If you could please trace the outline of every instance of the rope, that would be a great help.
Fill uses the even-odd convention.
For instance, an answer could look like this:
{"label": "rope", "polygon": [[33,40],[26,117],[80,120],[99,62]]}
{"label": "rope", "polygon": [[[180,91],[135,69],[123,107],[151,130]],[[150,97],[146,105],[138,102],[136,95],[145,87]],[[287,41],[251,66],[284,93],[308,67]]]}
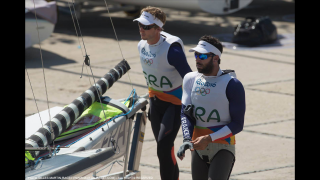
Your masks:
{"label": "rope", "polygon": [[39,110],[37,104],[35,96],[33,90],[32,86],[28,73],[27,69],[25,69],[28,77],[29,81],[33,96],[37,109],[39,116],[42,126],[43,128],[43,125]]}
{"label": "rope", "polygon": [[[36,166],[38,163],[42,158],[46,159],[52,157],[54,156],[52,155],[54,155],[60,151],[60,145],[58,145],[54,150],[51,155],[50,157],[50,154],[44,155],[39,157],[36,161],[34,166]],[[50,146],[47,148],[52,148]]]}
{"label": "rope", "polygon": [[[108,129],[109,127],[108,123],[118,117],[123,116],[124,116],[130,113],[134,107],[134,102],[135,100],[134,95],[136,94],[135,89],[134,89],[130,78],[129,71],[128,74],[131,86],[132,86],[132,90],[129,96],[126,100],[125,102],[127,102],[132,93],[133,100],[131,109],[125,114],[121,114],[114,117],[107,121],[106,115],[102,106],[100,94],[96,86],[94,86],[97,92],[103,112],[105,119],[106,122],[91,132],[87,134],[81,138],[65,146],[69,146],[82,139],[95,131],[107,123]],[[68,2],[69,7],[73,22],[77,36],[82,55],[85,59],[82,66],[82,70],[80,78],[82,77],[83,69],[84,64],[86,64],[90,69],[92,77],[94,81],[94,85],[96,85],[95,79],[90,64],[90,60],[87,53],[81,30],[78,19],[76,13],[75,14],[75,19],[76,19],[79,30],[80,35],[82,39],[83,49],[84,47],[85,53],[85,57],[82,50],[77,30],[70,6],[70,3]],[[53,131],[50,112],[49,107],[47,90],[45,76],[44,71],[42,54],[39,35],[38,24],[37,22],[37,27],[38,35],[40,50],[41,59],[45,84],[46,95],[50,121],[51,131],[51,135],[53,140]],[[125,59],[124,58],[116,32],[110,14],[106,1],[104,0],[106,5],[106,6],[110,19],[114,32],[120,51],[123,59]],[[58,152],[57,150],[59,146],[59,144],[56,149],[51,153],[51,148],[49,154],[52,156]],[[73,12],[75,12],[74,1],[72,0]],[[37,164],[42,157],[39,157],[36,163]],[[35,11],[36,23],[37,21],[37,16]],[[54,147],[54,139],[53,141],[53,149]],[[90,79],[89,77],[90,85],[91,83]],[[31,82],[29,78],[29,80],[31,86]],[[35,2],[34,4],[34,9],[35,7]],[[88,72],[88,68],[87,70],[87,74]]]}
{"label": "rope", "polygon": [[[120,48],[119,40],[118,40],[116,32],[113,24],[112,19],[110,15],[110,14],[107,3],[106,4],[106,0],[104,0],[106,6],[110,19],[114,32],[118,45],[123,59],[124,59],[124,57],[122,53],[121,46]],[[128,70],[128,75],[131,86],[132,86],[132,91],[134,89],[133,86],[133,85],[130,78],[129,72]]]}
{"label": "rope", "polygon": [[116,39],[118,43],[119,48],[123,59],[124,59],[124,56],[123,56],[121,48],[118,40],[114,26],[111,18],[107,3],[106,4],[106,0],[104,0],[104,1],[106,5],[107,10],[109,15],[112,26],[115,34]]}
{"label": "rope", "polygon": [[[68,4],[69,8],[73,23],[76,33],[78,41],[79,46],[81,51],[82,57],[85,57],[83,53],[83,51],[80,43],[79,36],[78,35],[76,26],[74,20],[72,11],[70,5],[69,1]],[[90,84],[92,87],[92,84],[90,78],[89,79]],[[87,74],[89,74],[88,71],[87,67],[86,66]],[[82,78],[82,72],[81,74],[80,78]],[[83,65],[82,67],[82,71],[83,73]]]}
{"label": "rope", "polygon": [[[86,50],[85,45],[81,31],[81,30],[76,13],[74,13],[75,15],[79,30],[82,40],[85,51],[85,59],[83,63],[82,68],[81,76],[80,79],[82,76],[84,63],[89,66],[89,67],[91,71],[92,77],[94,81],[94,85],[96,85],[95,79],[90,65],[90,60],[87,54]],[[101,102],[100,91],[99,92],[96,86],[93,87],[96,89],[100,102],[101,108],[103,112],[105,119],[105,120],[107,119]],[[74,4],[73,0],[72,1],[74,12],[75,12]],[[69,8],[72,16],[72,14],[71,9],[69,4]],[[73,20],[73,15],[72,18]],[[90,83],[91,85],[91,80]],[[76,27],[75,28],[76,30]],[[108,127],[109,129],[109,126]]]}
{"label": "rope", "polygon": [[[43,73],[44,80],[46,93],[47,103],[49,115],[50,123],[50,128],[52,140],[53,138],[54,140],[53,136],[53,131],[51,119],[49,104],[48,99],[47,89],[46,85],[46,81],[45,76],[43,63],[42,52],[40,40],[39,34],[39,30],[37,29],[39,29],[38,25],[37,20],[36,10],[34,0],[33,0],[34,6],[35,17],[36,19],[37,31],[39,43],[40,49],[40,53],[42,65]],[[54,141],[53,142],[53,148],[54,146]]]}
{"label": "rope", "polygon": [[71,9],[69,1],[68,3],[70,12],[73,22],[77,37],[78,41],[81,51],[83,57],[84,57],[82,49],[79,38],[75,24]]}
{"label": "rope", "polygon": [[[79,29],[79,30],[82,40],[85,52],[86,56],[87,54],[84,42],[81,31],[79,23],[77,17],[76,13],[74,13],[76,18]],[[74,4],[73,0],[72,1],[74,12],[75,12]],[[69,7],[70,9],[70,6]]]}

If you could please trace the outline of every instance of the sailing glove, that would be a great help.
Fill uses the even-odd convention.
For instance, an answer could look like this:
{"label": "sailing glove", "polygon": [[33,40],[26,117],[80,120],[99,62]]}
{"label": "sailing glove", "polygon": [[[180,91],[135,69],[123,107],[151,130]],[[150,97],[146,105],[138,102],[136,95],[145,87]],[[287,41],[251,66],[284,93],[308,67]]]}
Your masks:
{"label": "sailing glove", "polygon": [[180,147],[177,153],[178,158],[179,157],[184,156],[182,155],[186,152],[184,151],[188,149],[193,149],[193,145],[190,141],[189,139],[185,139],[183,142],[183,143]]}

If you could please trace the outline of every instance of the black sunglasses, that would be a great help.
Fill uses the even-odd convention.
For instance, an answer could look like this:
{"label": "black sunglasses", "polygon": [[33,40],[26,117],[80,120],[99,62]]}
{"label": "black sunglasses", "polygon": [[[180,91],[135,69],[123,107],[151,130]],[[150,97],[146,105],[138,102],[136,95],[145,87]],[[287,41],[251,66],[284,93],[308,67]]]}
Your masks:
{"label": "black sunglasses", "polygon": [[200,60],[204,60],[208,58],[208,57],[215,56],[215,54],[206,54],[194,53],[196,60],[198,56]]}
{"label": "black sunglasses", "polygon": [[141,28],[145,30],[150,30],[152,28],[157,26],[155,24],[151,25],[144,25],[139,22],[138,25],[139,27],[143,27]]}

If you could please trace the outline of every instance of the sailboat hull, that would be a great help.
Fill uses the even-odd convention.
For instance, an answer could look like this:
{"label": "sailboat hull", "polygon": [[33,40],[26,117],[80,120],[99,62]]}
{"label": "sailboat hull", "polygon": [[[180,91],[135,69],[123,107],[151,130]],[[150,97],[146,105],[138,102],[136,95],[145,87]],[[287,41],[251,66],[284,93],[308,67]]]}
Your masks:
{"label": "sailboat hull", "polygon": [[[35,44],[39,44],[39,40],[40,38],[40,42],[50,37],[53,32],[55,25],[47,21],[48,20],[38,19],[36,23],[36,19],[25,18],[25,48],[31,47],[31,46]],[[38,39],[38,35],[37,28],[39,31],[39,37]],[[38,24],[38,29],[37,27]]]}
{"label": "sailboat hull", "polygon": [[[43,177],[65,177],[69,176],[76,177],[82,177],[124,155],[126,151],[129,134],[133,131],[129,127],[132,120],[131,118],[126,118],[126,116],[121,116],[108,123],[97,128],[92,132],[86,136],[80,137],[77,139],[55,143],[55,145],[65,146],[71,143],[73,144],[67,148],[61,148],[57,155],[52,158],[43,160],[32,170],[30,167],[25,170],[25,177],[35,179]],[[139,98],[135,103],[133,108],[128,115],[128,117],[133,117],[136,112],[146,106],[148,102],[146,98]],[[45,153],[38,156],[44,156],[49,153]],[[103,152],[103,154],[99,153]]]}
{"label": "sailboat hull", "polygon": [[53,32],[55,25],[57,21],[57,13],[56,2],[48,2],[44,0],[39,0],[35,1],[31,0],[25,0],[25,48],[31,47],[32,45],[37,44],[50,37]]}
{"label": "sailboat hull", "polygon": [[50,177],[60,177],[66,179],[77,177],[81,177],[109,163],[118,158],[118,157],[111,147],[107,148],[99,149],[85,151],[62,155],[56,156],[50,159],[45,160],[41,162],[36,166],[34,170],[30,170],[30,168],[26,169],[25,172],[26,179],[47,179]]}

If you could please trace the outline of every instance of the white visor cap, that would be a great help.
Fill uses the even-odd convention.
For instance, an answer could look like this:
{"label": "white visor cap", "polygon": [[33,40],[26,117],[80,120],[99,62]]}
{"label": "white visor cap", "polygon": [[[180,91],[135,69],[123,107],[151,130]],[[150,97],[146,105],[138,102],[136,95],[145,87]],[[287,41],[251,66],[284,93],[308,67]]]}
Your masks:
{"label": "white visor cap", "polygon": [[214,54],[219,56],[219,58],[221,58],[221,54],[220,50],[216,48],[216,47],[209,43],[205,41],[199,41],[198,45],[195,47],[190,49],[189,52],[193,52],[196,51],[200,53],[214,53]]}
{"label": "white visor cap", "polygon": [[143,12],[140,17],[133,20],[134,21],[139,21],[141,24],[146,25],[156,24],[157,25],[161,28],[163,25],[163,24],[159,19],[155,17],[151,14],[147,12],[143,11]]}

